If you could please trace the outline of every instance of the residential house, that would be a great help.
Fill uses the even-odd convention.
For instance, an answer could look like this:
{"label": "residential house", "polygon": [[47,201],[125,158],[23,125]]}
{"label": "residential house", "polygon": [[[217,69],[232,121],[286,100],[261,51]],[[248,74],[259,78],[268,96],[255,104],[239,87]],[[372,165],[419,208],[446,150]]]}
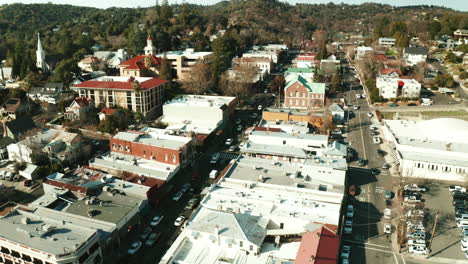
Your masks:
{"label": "residential house", "polygon": [[316,59],[317,53],[301,53],[303,54],[299,54],[293,61],[293,64],[295,64],[297,68],[314,68],[315,64],[319,63],[321,61],[317,60]]}
{"label": "residential house", "polygon": [[118,68],[119,65],[123,62],[129,59],[129,56],[127,52],[123,49],[118,49],[116,52],[112,51],[98,51],[94,52],[94,56],[100,59],[107,67],[112,68]]}
{"label": "residential house", "polygon": [[325,225],[317,228],[317,229],[303,233],[301,241],[300,246],[295,259],[294,264],[335,264],[339,262],[340,237],[335,230],[332,230]]}
{"label": "residential house", "polygon": [[18,139],[36,128],[35,124],[30,116],[23,116],[8,122],[4,122],[4,137],[8,137],[14,140],[18,140]]}
{"label": "residential house", "polygon": [[309,82],[313,82],[314,74],[314,69],[312,68],[288,68],[285,74],[285,77],[286,81],[291,80],[295,78],[297,78],[297,76],[301,76],[302,77]]}
{"label": "residential house", "polygon": [[384,68],[379,72],[379,76],[384,77],[394,78],[398,78],[402,76],[403,75],[400,69],[401,68]]}
{"label": "residential house", "polygon": [[49,158],[54,159],[60,162],[71,164],[81,160],[85,156],[90,153],[90,147],[82,142],[81,138],[78,134],[56,129],[42,129],[36,134],[18,142],[19,143],[12,144],[7,147],[9,159],[16,162],[22,162],[33,163],[32,157],[33,153],[36,154],[41,152],[46,154]]}
{"label": "residential house", "polygon": [[8,159],[8,153],[7,146],[15,142],[12,138],[8,137],[4,137],[0,138],[0,160],[3,160]]}
{"label": "residential house", "polygon": [[425,62],[427,60],[428,56],[428,49],[425,47],[409,47],[404,49],[404,54],[403,56],[405,61],[408,65],[413,66],[421,62]]}
{"label": "residential house", "polygon": [[0,65],[0,80],[4,80],[3,81],[7,80],[11,80],[12,78],[12,67],[4,67]]}
{"label": "residential house", "polygon": [[284,103],[285,107],[292,108],[305,109],[319,107],[323,107],[325,102],[325,83],[311,83],[302,77],[298,75],[297,77],[288,81],[284,89]]}
{"label": "residential house", "polygon": [[463,39],[468,40],[468,29],[459,29],[455,31],[454,32],[454,38],[459,39]]}
{"label": "residential house", "polygon": [[85,122],[93,117],[92,115],[94,114],[95,110],[95,106],[94,102],[91,98],[77,97],[72,102],[69,107],[66,108],[64,114],[66,119],[73,121],[79,120]]}
{"label": "residential house", "polygon": [[355,59],[360,60],[360,59],[364,59],[366,55],[371,53],[375,50],[371,47],[361,46],[356,48],[356,54]]}
{"label": "residential house", "polygon": [[162,59],[151,54],[145,55],[139,55],[125,61],[119,64],[120,76],[133,77],[154,77],[158,75],[160,66],[162,62]]}
{"label": "residential house", "polygon": [[98,69],[101,69],[104,65],[104,64],[101,59],[98,58],[94,56],[89,56],[85,58],[78,62],[78,67],[84,72],[92,72]]}
{"label": "residential house", "polygon": [[63,93],[64,89],[63,87],[63,83],[46,83],[44,87],[33,87],[29,90],[28,95],[29,96],[31,100],[42,102],[46,102],[50,104],[57,104],[60,100],[65,99],[66,99],[67,96]]}
{"label": "residential house", "polygon": [[377,77],[376,82],[376,86],[379,90],[379,95],[387,99],[398,98],[402,97],[409,98],[419,98],[421,90],[421,84],[417,81],[413,79],[406,79],[387,77]]}
{"label": "residential house", "polygon": [[8,99],[0,110],[0,114],[1,114],[5,117],[9,118],[11,120],[15,119],[24,115],[28,112],[28,106],[25,104],[23,102],[20,98],[11,98],[9,99]]}
{"label": "residential house", "polygon": [[106,119],[107,116],[112,116],[117,119],[118,119],[121,114],[121,111],[118,109],[108,108],[104,108],[99,112],[98,116],[101,121]]}
{"label": "residential house", "polygon": [[168,83],[168,81],[156,78],[144,77],[105,76],[86,81],[73,86],[72,89],[77,92],[80,97],[91,98],[97,106],[102,104],[108,108],[118,106],[131,111],[138,112],[149,118],[160,116],[164,95],[164,88]]}
{"label": "residential house", "polygon": [[344,120],[345,116],[345,111],[341,105],[336,103],[333,103],[330,107],[330,111],[334,122],[336,123],[340,123]]}
{"label": "residential house", "polygon": [[395,38],[379,38],[379,40],[378,41],[380,46],[391,47],[395,46],[396,40]]}
{"label": "residential house", "polygon": [[193,66],[199,63],[209,63],[211,59],[213,52],[195,52],[194,48],[190,48],[183,51],[170,51],[156,55],[158,57],[163,58],[165,55],[171,66],[176,72],[178,80],[183,80],[189,75],[192,70]]}

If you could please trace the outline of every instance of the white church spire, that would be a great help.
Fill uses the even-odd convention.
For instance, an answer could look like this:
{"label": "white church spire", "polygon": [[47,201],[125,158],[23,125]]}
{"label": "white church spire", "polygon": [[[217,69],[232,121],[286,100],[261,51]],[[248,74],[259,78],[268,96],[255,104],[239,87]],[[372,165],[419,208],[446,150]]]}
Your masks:
{"label": "white church spire", "polygon": [[40,38],[40,34],[38,32],[38,41],[36,55],[36,67],[42,69],[43,72],[47,72],[48,70],[48,66],[46,62],[45,61],[45,52],[43,49]]}
{"label": "white church spire", "polygon": [[145,55],[155,55],[157,54],[156,47],[153,45],[151,36],[149,35],[148,34],[147,41],[147,45],[144,49]]}

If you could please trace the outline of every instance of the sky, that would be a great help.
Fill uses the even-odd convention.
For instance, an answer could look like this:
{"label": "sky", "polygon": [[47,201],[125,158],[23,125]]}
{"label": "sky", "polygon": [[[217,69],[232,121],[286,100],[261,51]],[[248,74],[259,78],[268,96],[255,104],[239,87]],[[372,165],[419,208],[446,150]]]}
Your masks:
{"label": "sky", "polygon": [[[349,4],[360,4],[364,2],[373,2],[398,6],[413,5],[440,5],[451,8],[456,10],[468,12],[468,0],[282,0],[280,1],[288,2],[292,4],[299,3],[328,3],[330,2],[339,3],[343,2]],[[0,0],[0,4],[21,3],[44,3],[51,2],[57,4],[69,4],[102,8],[106,8],[114,6],[121,7],[147,7],[155,4],[156,0],[77,0],[4,0]],[[220,1],[218,0],[185,0],[185,2],[209,5]],[[175,3],[180,3],[184,0],[168,0],[170,4]],[[159,0],[160,4],[163,0]]]}

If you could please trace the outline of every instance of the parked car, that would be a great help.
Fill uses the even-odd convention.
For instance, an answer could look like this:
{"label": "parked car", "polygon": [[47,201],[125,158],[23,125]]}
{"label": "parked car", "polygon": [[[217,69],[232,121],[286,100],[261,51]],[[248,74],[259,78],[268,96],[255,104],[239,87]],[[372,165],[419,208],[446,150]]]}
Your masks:
{"label": "parked car", "polygon": [[349,259],[350,252],[351,248],[349,245],[343,245],[340,253],[340,257],[344,259]]}
{"label": "parked car", "polygon": [[261,105],[259,105],[258,108],[258,110],[263,110],[263,106]]}
{"label": "parked car", "polygon": [[449,187],[449,191],[453,193],[453,192],[457,191],[462,193],[466,193],[466,188],[460,186],[456,186],[452,185],[450,186]]}
{"label": "parked car", "polygon": [[148,228],[145,228],[143,232],[140,236],[141,239],[144,240],[147,238],[152,231],[151,227],[146,227]]}
{"label": "parked car", "polygon": [[421,200],[414,196],[410,196],[408,197],[404,197],[404,201],[407,202],[412,202],[417,203],[421,202]]}
{"label": "parked car", "polygon": [[230,152],[234,152],[238,149],[237,146],[231,146],[229,149]]}
{"label": "parked car", "polygon": [[386,163],[383,163],[382,168],[385,169],[389,169],[390,167],[390,165]]}
{"label": "parked car", "polygon": [[212,164],[216,164],[218,161],[220,157],[220,153],[215,153],[211,158],[210,163]]}
{"label": "parked car", "polygon": [[349,218],[345,220],[344,229],[344,233],[347,234],[351,234],[352,232],[352,219]]}
{"label": "parked car", "polygon": [[369,117],[373,117],[373,113],[372,112],[368,112],[367,115]]}
{"label": "parked car", "polygon": [[397,104],[393,103],[388,106],[392,107],[397,107]]}
{"label": "parked car", "polygon": [[359,105],[354,105],[353,108],[354,110],[358,110],[359,109]]}
{"label": "parked car", "polygon": [[346,216],[352,218],[354,215],[354,206],[352,205],[348,205],[347,208],[346,212]]}
{"label": "parked car", "polygon": [[360,99],[361,98],[361,94],[356,94],[355,97],[356,95],[356,99]]}
{"label": "parked car", "polygon": [[371,125],[369,126],[370,130],[377,130],[377,127],[375,125]]}
{"label": "parked car", "polygon": [[358,165],[361,166],[365,166],[367,164],[367,160],[363,159],[359,159],[358,161]]}
{"label": "parked car", "polygon": [[416,232],[407,233],[407,237],[410,237],[414,239],[418,238],[425,239],[425,232],[419,231],[414,231]]}
{"label": "parked car", "polygon": [[172,197],[172,201],[173,200],[177,202],[182,198],[183,194],[183,193],[179,191],[180,192],[175,193]]}
{"label": "parked car", "polygon": [[426,246],[416,245],[409,247],[409,253],[421,255],[425,255],[429,254],[429,251]]}
{"label": "parked car", "polygon": [[138,242],[135,242],[131,244],[129,249],[128,250],[128,254],[131,255],[135,255],[141,247],[142,246],[142,242],[140,241],[136,241]]}
{"label": "parked car", "polygon": [[391,234],[392,230],[392,228],[391,224],[386,223],[385,225],[384,223],[384,233],[387,234]]}
{"label": "parked car", "polygon": [[391,191],[387,190],[385,192],[385,198],[388,199],[392,199],[393,195],[393,193]]}
{"label": "parked car", "polygon": [[377,154],[382,157],[385,156],[386,152],[380,149],[377,149]]}
{"label": "parked car", "polygon": [[225,142],[226,147],[227,146],[231,146],[232,142],[233,144],[233,139],[232,138],[228,138]]}
{"label": "parked car", "polygon": [[218,170],[212,170],[209,175],[210,179],[215,179],[216,178],[218,174]]}
{"label": "parked car", "polygon": [[387,219],[391,219],[391,209],[389,208],[385,208],[384,211],[384,218]]}
{"label": "parked car", "polygon": [[376,144],[380,144],[381,142],[381,141],[380,137],[376,136],[373,136],[373,143]]}
{"label": "parked car", "polygon": [[159,223],[163,220],[164,216],[160,215],[156,215],[158,216],[154,216],[151,221],[150,224],[150,226],[154,227],[158,225],[159,225]]}
{"label": "parked car", "polygon": [[182,225],[186,218],[184,217],[186,216],[182,216],[182,215],[178,217],[177,217],[174,223],[175,227],[176,225],[177,227]]}
{"label": "parked car", "polygon": [[161,233],[156,232],[152,232],[154,233],[151,233],[145,243],[146,246],[150,247],[154,245],[157,240],[158,240],[161,235]]}
{"label": "parked car", "polygon": [[191,198],[185,207],[185,209],[190,210],[196,207],[199,201],[197,198],[192,198],[192,200]]}
{"label": "parked car", "polygon": [[411,239],[409,240],[408,240],[407,244],[411,246],[416,245],[422,245],[426,246],[426,241],[423,239]]}
{"label": "parked car", "polygon": [[404,190],[410,191],[421,192],[425,192],[426,190],[426,188],[422,186],[418,186],[417,184],[413,184],[409,185],[405,185],[404,187]]}

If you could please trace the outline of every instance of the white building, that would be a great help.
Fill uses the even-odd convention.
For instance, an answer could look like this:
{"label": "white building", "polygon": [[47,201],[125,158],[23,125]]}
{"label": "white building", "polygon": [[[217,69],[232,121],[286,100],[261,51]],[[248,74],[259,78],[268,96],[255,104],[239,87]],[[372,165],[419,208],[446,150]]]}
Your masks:
{"label": "white building", "polygon": [[413,66],[421,62],[425,62],[427,60],[428,54],[428,49],[424,47],[409,47],[404,49],[404,54],[403,56],[405,61],[408,65]]}
{"label": "white building", "polygon": [[270,45],[262,46],[253,46],[252,49],[244,53],[243,53],[242,57],[245,58],[251,58],[268,59],[272,61],[274,63],[278,63],[280,57],[282,52],[288,50],[287,45],[277,44],[268,44]]}
{"label": "white building", "polygon": [[0,249],[0,263],[30,263],[53,264],[65,263],[70,264],[97,264],[102,263],[102,254],[99,242],[99,234],[97,230],[86,226],[79,222],[75,222],[65,221],[63,218],[51,213],[43,215],[36,213],[36,210],[18,208],[8,214],[0,218]]}
{"label": "white building", "polygon": [[93,55],[98,58],[105,63],[108,67],[113,68],[118,68],[118,65],[123,62],[129,59],[129,55],[125,49],[119,49],[115,52],[116,51],[95,51]]}
{"label": "white building", "polygon": [[373,48],[372,47],[360,46],[362,47],[357,47],[356,50],[356,59],[362,59],[366,56],[365,55],[371,52],[373,52]]}
{"label": "white building", "polygon": [[330,106],[330,108],[331,114],[333,118],[334,121],[339,123],[340,122],[344,120],[345,116],[345,112],[342,106],[336,103],[335,103]]}
{"label": "white building", "polygon": [[297,76],[301,76],[302,77],[307,81],[311,83],[313,83],[314,75],[314,69],[312,68],[288,68],[285,75],[286,82],[288,82],[294,79],[297,79]]}
{"label": "white building", "polygon": [[157,54],[157,52],[156,48],[153,44],[152,39],[150,35],[148,35],[147,40],[147,45],[145,46],[144,51],[145,55],[153,55]]}
{"label": "white building", "polygon": [[49,70],[49,66],[46,62],[45,58],[46,54],[42,47],[42,45],[40,39],[40,35],[38,32],[38,41],[36,53],[36,67],[44,72],[48,72]]}
{"label": "white building", "polygon": [[262,119],[260,123],[259,122],[258,127],[269,128],[275,128],[280,129],[281,132],[290,133],[290,134],[297,133],[301,133],[306,134],[310,132],[309,125],[307,121],[271,121]]}
{"label": "white building", "polygon": [[422,121],[384,120],[383,131],[386,138],[394,151],[392,154],[395,160],[399,165],[398,169],[403,176],[450,181],[458,181],[466,183],[468,172],[468,122],[460,119],[446,118],[441,118],[432,120]]}
{"label": "white building", "polygon": [[12,67],[2,67],[0,64],[0,80],[10,80],[12,77]]}
{"label": "white building", "polygon": [[237,105],[237,101],[235,97],[219,96],[183,95],[166,102],[163,106],[163,117],[161,121],[170,125],[165,129],[175,130],[179,130],[187,132],[191,131],[196,133],[208,135],[219,128],[223,128]]}
{"label": "white building", "polygon": [[273,62],[271,59],[261,58],[249,58],[243,57],[241,58],[234,58],[233,60],[233,64],[236,65],[250,67],[254,67],[258,68],[261,72],[265,72],[266,74],[270,74],[274,66]]}
{"label": "white building", "polygon": [[394,38],[379,38],[379,44],[380,46],[384,46],[391,47],[395,45],[396,39]]}
{"label": "white building", "polygon": [[410,98],[419,98],[421,90],[421,84],[413,79],[407,79],[384,77],[377,77],[376,82],[376,86],[379,90],[379,95],[387,99],[403,97]]}
{"label": "white building", "polygon": [[340,164],[345,165],[342,171],[329,172],[317,167],[317,170],[312,169],[317,163],[297,165],[279,161],[273,162],[256,158],[241,158],[231,163],[219,182],[211,186],[209,192],[202,201],[199,208],[188,222],[182,232],[162,259],[160,264],[177,263],[195,263],[202,258],[204,264],[224,263],[227,259],[232,263],[239,259],[246,264],[293,263],[298,252],[300,243],[296,241],[281,242],[283,237],[298,237],[310,230],[315,230],[323,224],[337,227],[340,220],[340,210],[343,197],[346,162]]}
{"label": "white building", "polygon": [[163,58],[165,55],[167,59],[171,64],[171,67],[175,70],[177,74],[177,78],[181,79],[181,80],[185,79],[187,75],[192,71],[193,66],[200,62],[208,63],[211,59],[213,52],[197,52],[193,49],[187,49],[183,51],[170,51],[162,53],[155,55],[156,57]]}

